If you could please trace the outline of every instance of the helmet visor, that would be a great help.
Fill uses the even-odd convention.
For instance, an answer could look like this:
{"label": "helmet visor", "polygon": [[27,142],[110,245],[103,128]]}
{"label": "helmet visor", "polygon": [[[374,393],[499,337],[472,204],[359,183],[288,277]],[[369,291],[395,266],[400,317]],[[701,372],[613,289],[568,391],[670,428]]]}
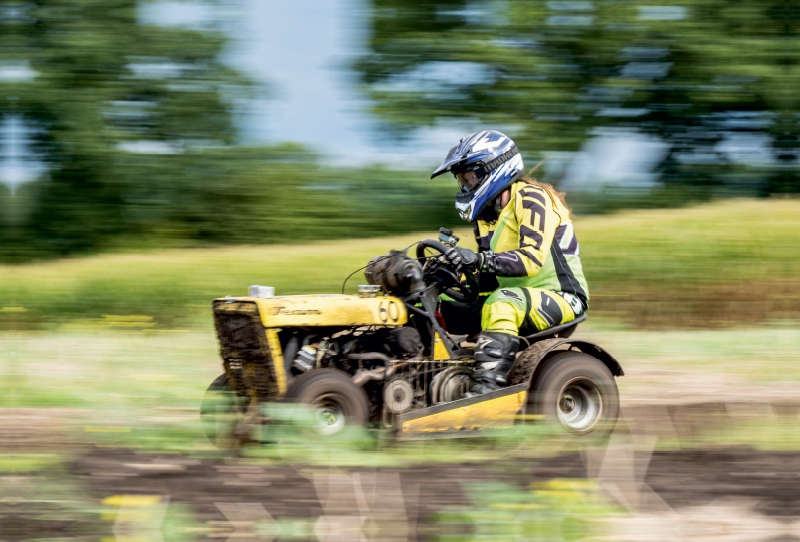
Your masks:
{"label": "helmet visor", "polygon": [[453,173],[456,179],[462,192],[468,192],[473,189],[479,184],[480,180],[475,172],[471,170],[457,173]]}
{"label": "helmet visor", "polygon": [[457,202],[462,203],[469,203],[481,189],[484,186],[484,182],[479,181],[472,183],[463,183],[463,184],[459,181],[460,190],[455,196]]}

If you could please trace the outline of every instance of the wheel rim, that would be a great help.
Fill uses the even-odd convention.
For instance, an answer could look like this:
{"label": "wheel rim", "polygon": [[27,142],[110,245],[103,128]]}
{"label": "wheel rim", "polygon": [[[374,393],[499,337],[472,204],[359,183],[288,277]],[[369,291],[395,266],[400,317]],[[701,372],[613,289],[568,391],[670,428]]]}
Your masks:
{"label": "wheel rim", "polygon": [[564,386],[559,394],[556,409],[557,416],[560,423],[569,430],[578,433],[584,433],[593,429],[601,421],[603,410],[603,397],[599,388],[593,381],[583,378],[578,378],[570,381]]}
{"label": "wheel rim", "polygon": [[313,402],[315,413],[316,428],[322,435],[331,435],[339,432],[346,426],[346,415],[342,400],[338,395],[331,394],[322,396]]}

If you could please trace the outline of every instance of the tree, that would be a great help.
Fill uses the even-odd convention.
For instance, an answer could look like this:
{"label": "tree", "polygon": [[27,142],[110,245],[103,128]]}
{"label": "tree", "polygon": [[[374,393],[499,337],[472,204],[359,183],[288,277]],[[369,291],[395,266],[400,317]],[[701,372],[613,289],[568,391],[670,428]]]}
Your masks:
{"label": "tree", "polygon": [[[656,135],[670,145],[660,169],[665,186],[678,185],[682,193],[706,196],[723,191],[800,191],[798,178],[797,93],[793,91],[800,79],[800,47],[794,37],[799,5],[792,0],[682,0],[667,6],[606,0],[533,2],[522,0],[475,2],[464,0],[374,0],[370,49],[357,66],[376,104],[375,112],[400,131],[455,119],[465,119],[507,130],[530,157],[537,159],[551,151],[575,151],[600,127],[614,127]],[[763,138],[774,151],[777,162],[743,164],[730,159],[719,144],[742,134]]]}
{"label": "tree", "polygon": [[29,75],[0,83],[0,116],[15,117],[34,129],[33,148],[48,166],[48,180],[21,186],[13,198],[5,197],[6,205],[24,201],[29,209],[24,219],[4,227],[4,259],[13,260],[101,248],[117,235],[140,235],[149,226],[148,211],[163,212],[163,200],[175,201],[176,191],[187,188],[180,181],[181,172],[209,147],[228,147],[235,137],[231,114],[232,92],[246,88],[246,80],[218,62],[223,37],[212,33],[144,25],[137,22],[137,0],[51,0],[35,3],[4,2],[0,6],[0,62],[27,66]]}

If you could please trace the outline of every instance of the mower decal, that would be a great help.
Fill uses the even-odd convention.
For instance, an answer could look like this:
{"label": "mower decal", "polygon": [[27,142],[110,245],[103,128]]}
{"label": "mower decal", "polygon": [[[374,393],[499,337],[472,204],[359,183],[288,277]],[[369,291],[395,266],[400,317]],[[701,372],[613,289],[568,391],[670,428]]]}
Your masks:
{"label": "mower decal", "polygon": [[405,324],[408,320],[408,313],[401,300],[390,296],[362,297],[354,295],[298,295],[272,298],[246,298],[258,305],[263,325],[267,328],[278,328],[302,326],[341,326],[376,325],[397,326]]}
{"label": "mower decal", "polygon": [[399,311],[397,303],[393,300],[389,300],[387,301],[382,301],[379,306],[378,312],[378,316],[382,323],[387,324],[387,323],[396,324],[399,322]]}
{"label": "mower decal", "polygon": [[275,307],[273,310],[272,315],[284,314],[293,316],[306,315],[322,315],[323,313],[319,310],[314,309],[298,310],[285,310],[285,307]]}

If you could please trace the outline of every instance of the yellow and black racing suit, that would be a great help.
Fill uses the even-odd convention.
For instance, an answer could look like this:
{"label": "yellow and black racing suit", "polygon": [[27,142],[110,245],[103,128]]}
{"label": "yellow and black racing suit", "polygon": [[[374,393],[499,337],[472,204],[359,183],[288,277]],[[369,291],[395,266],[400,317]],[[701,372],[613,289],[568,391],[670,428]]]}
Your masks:
{"label": "yellow and black racing suit", "polygon": [[451,332],[473,334],[477,332],[474,319],[468,315],[481,309],[480,328],[485,331],[517,335],[521,328],[526,334],[571,321],[588,307],[589,292],[579,256],[579,247],[569,211],[560,199],[542,187],[518,180],[510,188],[510,200],[493,223],[478,219],[473,224],[479,252],[484,253],[484,264],[479,274],[482,292],[493,292],[469,309],[462,304],[442,303],[442,312]]}

